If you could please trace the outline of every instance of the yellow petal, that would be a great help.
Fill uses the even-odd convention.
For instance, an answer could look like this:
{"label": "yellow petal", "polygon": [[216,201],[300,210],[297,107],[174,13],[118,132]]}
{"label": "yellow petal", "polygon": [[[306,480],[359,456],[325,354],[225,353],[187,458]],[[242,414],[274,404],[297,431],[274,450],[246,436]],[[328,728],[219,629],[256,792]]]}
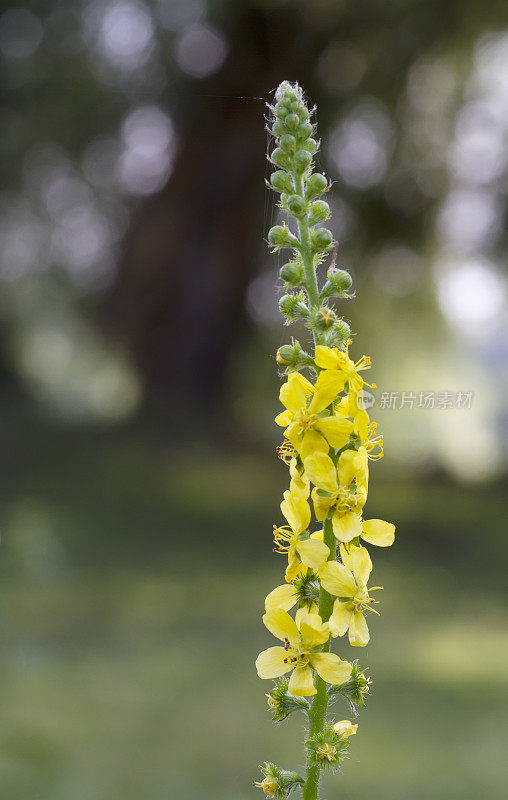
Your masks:
{"label": "yellow petal", "polygon": [[353,724],[348,720],[342,720],[332,725],[336,733],[344,738],[346,738],[357,733],[358,724]]}
{"label": "yellow petal", "polygon": [[297,542],[296,547],[298,553],[304,564],[305,564],[316,572],[322,567],[329,555],[329,548],[323,543],[314,539],[310,538],[307,540]]}
{"label": "yellow petal", "polygon": [[333,610],[328,622],[331,634],[335,637],[344,635],[348,629],[353,605],[349,602],[343,602],[336,600],[334,604]]}
{"label": "yellow petal", "polygon": [[284,584],[277,587],[269,593],[265,600],[265,609],[268,610],[280,608],[287,611],[293,607],[298,601],[298,594],[292,584]]}
{"label": "yellow petal", "polygon": [[307,567],[300,562],[297,557],[295,549],[291,549],[288,553],[288,565],[285,572],[285,579],[288,583],[306,574]]}
{"label": "yellow petal", "polygon": [[314,394],[309,407],[309,412],[317,414],[330,405],[332,402],[343,389],[346,378],[344,374],[334,369],[330,370],[325,370],[320,373],[316,381],[314,388]]}
{"label": "yellow petal", "polygon": [[352,511],[342,514],[335,512],[332,518],[332,525],[334,534],[339,541],[348,542],[354,538],[360,536],[362,532],[362,522],[360,517]]}
{"label": "yellow petal", "polygon": [[291,444],[298,453],[300,452],[303,438],[300,428],[299,422],[293,422],[285,429],[284,434],[285,438],[288,439]]}
{"label": "yellow petal", "polygon": [[354,463],[356,475],[356,480],[357,484],[360,482],[367,486],[368,482],[369,473],[368,460],[368,454],[365,447],[361,446],[357,452]]}
{"label": "yellow petal", "polygon": [[349,662],[343,661],[337,655],[330,653],[317,653],[315,654],[310,654],[309,659],[311,664],[322,679],[333,685],[339,685],[344,683],[350,678],[352,670],[352,666]]}
{"label": "yellow petal", "polygon": [[309,666],[305,665],[304,667],[295,667],[292,673],[289,684],[288,689],[290,693],[295,696],[310,696],[316,694],[316,689],[313,680],[312,672]]}
{"label": "yellow petal", "polygon": [[327,346],[319,345],[315,349],[315,363],[322,369],[337,369],[338,359],[336,352]]}
{"label": "yellow petal", "polygon": [[355,432],[357,432],[362,442],[366,442],[368,439],[368,432],[369,418],[368,413],[364,410],[358,410],[355,415],[354,426]]}
{"label": "yellow petal", "polygon": [[364,614],[360,611],[355,610],[351,616],[349,627],[349,641],[352,646],[364,646],[369,642],[370,636]]}
{"label": "yellow petal", "polygon": [[355,476],[355,465],[356,451],[348,449],[341,453],[338,463],[338,473],[340,484],[345,487],[349,486]]}
{"label": "yellow petal", "polygon": [[354,597],[357,589],[353,574],[347,567],[335,561],[327,561],[319,571],[319,577],[321,584],[326,591],[337,597]]}
{"label": "yellow petal", "polygon": [[280,506],[282,512],[290,526],[296,533],[301,533],[310,525],[311,515],[310,507],[306,499],[300,495],[291,493],[287,489],[284,493],[284,499]]}
{"label": "yellow petal", "polygon": [[289,377],[285,384],[280,387],[279,398],[282,404],[290,411],[295,412],[306,406],[307,396],[311,394],[313,389],[312,384],[299,373],[292,373]]}
{"label": "yellow petal", "polygon": [[293,419],[293,412],[287,410],[280,413],[275,417],[275,421],[277,425],[284,427],[289,426]]}
{"label": "yellow petal", "polygon": [[333,461],[327,453],[313,453],[304,459],[304,467],[306,475],[313,484],[320,489],[332,493],[338,492],[337,475],[337,471]]}
{"label": "yellow petal", "polygon": [[341,546],[341,556],[344,563],[358,580],[364,584],[367,584],[372,568],[372,562],[369,554],[366,548],[360,547],[350,546],[348,551]]}
{"label": "yellow petal", "polygon": [[394,539],[395,526],[392,524],[382,520],[376,519],[372,519],[363,521],[362,534],[362,538],[368,542],[375,545],[384,547],[389,546],[393,543]]}
{"label": "yellow petal", "polygon": [[347,443],[353,430],[353,425],[351,421],[341,416],[328,416],[317,420],[314,427],[321,432],[331,446],[335,448],[341,448]]}
{"label": "yellow petal", "polygon": [[311,534],[310,533],[310,538],[323,542],[324,536],[324,530],[322,529],[320,530],[315,532]]}
{"label": "yellow petal", "polygon": [[256,661],[256,667],[259,678],[267,679],[279,677],[285,673],[291,668],[289,664],[283,662],[287,658],[288,654],[284,647],[276,646],[262,651],[259,655]]}
{"label": "yellow petal", "polygon": [[328,443],[320,433],[310,428],[304,432],[298,452],[303,460],[309,456],[319,452],[324,453],[328,453],[329,447]]}
{"label": "yellow petal", "polygon": [[316,487],[312,492],[312,496],[316,518],[320,522],[324,521],[327,516],[332,503],[335,499],[332,497],[324,497],[318,494]]}
{"label": "yellow petal", "polygon": [[287,638],[292,646],[297,646],[300,642],[300,635],[296,623],[288,613],[281,609],[271,609],[264,614],[263,618],[263,622],[269,631],[278,638],[283,641]]}
{"label": "yellow petal", "polygon": [[295,458],[292,458],[289,466],[291,479],[290,488],[291,493],[300,495],[307,499],[310,492],[310,482],[303,469],[300,473],[296,465],[297,463]]}
{"label": "yellow petal", "polygon": [[321,617],[317,614],[308,614],[305,620],[302,620],[299,625],[300,630],[305,648],[309,650],[328,641],[330,635],[328,625],[322,622]]}

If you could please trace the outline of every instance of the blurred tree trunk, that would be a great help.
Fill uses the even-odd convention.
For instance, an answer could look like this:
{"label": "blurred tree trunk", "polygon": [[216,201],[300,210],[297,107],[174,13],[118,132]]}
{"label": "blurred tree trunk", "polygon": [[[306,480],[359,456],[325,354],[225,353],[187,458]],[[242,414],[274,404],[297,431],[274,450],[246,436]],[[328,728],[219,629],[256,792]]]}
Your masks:
{"label": "blurred tree trunk", "polygon": [[244,297],[265,232],[263,224],[266,134],[263,119],[266,110],[262,101],[237,96],[267,96],[285,71],[284,41],[295,42],[295,32],[288,31],[287,14],[281,18],[286,34],[281,38],[273,11],[269,24],[261,11],[241,14],[235,30],[227,34],[232,47],[223,69],[212,79],[187,86],[184,128],[180,136],[180,147],[169,182],[160,193],[146,201],[134,219],[104,315],[115,336],[124,342],[134,357],[151,395],[179,404],[211,402],[219,392],[228,356],[239,334],[244,311]]}

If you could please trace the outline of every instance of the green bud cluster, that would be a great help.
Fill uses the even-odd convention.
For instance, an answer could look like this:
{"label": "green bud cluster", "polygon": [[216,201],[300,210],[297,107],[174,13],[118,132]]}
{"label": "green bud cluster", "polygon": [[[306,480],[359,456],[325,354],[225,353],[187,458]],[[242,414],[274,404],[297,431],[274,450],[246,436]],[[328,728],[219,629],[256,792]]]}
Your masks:
{"label": "green bud cluster", "polygon": [[336,698],[340,695],[348,700],[352,712],[357,714],[357,707],[365,708],[366,698],[370,693],[371,679],[360,667],[357,660],[351,663],[353,668],[349,680],[345,683],[339,686],[329,686],[329,695],[331,700]]}
{"label": "green bud cluster", "polygon": [[254,786],[258,786],[265,792],[265,796],[274,800],[285,800],[294,788],[303,785],[304,781],[302,777],[295,772],[284,770],[271,762],[266,762],[259,767],[264,776],[263,780],[259,782],[255,782]]}
{"label": "green bud cluster", "polygon": [[349,750],[349,745],[348,741],[337,734],[334,729],[332,724],[327,723],[322,731],[309,738],[305,743],[309,756],[310,763],[318,766],[322,769],[331,768],[338,769],[342,761],[347,757]]}
{"label": "green bud cluster", "polygon": [[[315,270],[334,246],[333,233],[323,225],[330,217],[330,206],[321,196],[330,189],[326,176],[313,170],[313,158],[319,148],[319,143],[314,137],[315,127],[312,121],[312,110],[308,109],[299,85],[283,82],[277,89],[274,104],[269,107],[272,115],[269,129],[275,140],[269,159],[276,168],[270,178],[270,187],[280,194],[280,209],[294,219],[296,232],[292,232],[286,223],[273,226],[268,233],[268,240],[274,252],[286,248],[293,250],[293,257],[280,268],[280,276],[286,290],[302,288],[298,293],[284,295],[278,303],[287,325],[302,319],[312,331],[316,342],[344,349],[350,332],[348,324],[340,319],[333,308],[323,302],[331,298],[349,298],[352,280],[348,272],[330,266],[326,281],[319,291]],[[307,365],[299,363],[297,368]]]}
{"label": "green bud cluster", "polygon": [[273,713],[273,720],[279,722],[283,721],[292,713],[296,711],[308,711],[310,707],[310,703],[306,698],[294,696],[289,693],[289,679],[283,676],[276,681],[271,691],[267,693],[268,706]]}

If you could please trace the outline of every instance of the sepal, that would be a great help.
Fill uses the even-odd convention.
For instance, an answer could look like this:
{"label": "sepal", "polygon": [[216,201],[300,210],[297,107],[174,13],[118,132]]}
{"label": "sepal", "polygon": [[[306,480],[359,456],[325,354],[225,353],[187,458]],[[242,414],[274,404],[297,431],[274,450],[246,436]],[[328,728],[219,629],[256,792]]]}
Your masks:
{"label": "sepal", "polygon": [[339,769],[342,762],[348,755],[349,748],[347,739],[337,734],[334,729],[332,723],[327,723],[322,731],[309,738],[305,743],[305,745],[309,753],[309,764],[320,767],[321,769],[330,768]]}
{"label": "sepal", "polygon": [[358,715],[358,707],[364,708],[366,703],[366,698],[370,693],[371,679],[360,667],[357,660],[352,662],[352,670],[351,675],[348,681],[340,685],[333,685],[329,687],[328,692],[331,701],[340,695],[344,697],[349,703],[352,713]]}
{"label": "sepal", "polygon": [[272,719],[277,722],[281,722],[287,718],[290,714],[296,711],[308,711],[310,708],[310,702],[304,697],[297,697],[290,694],[288,690],[289,678],[283,677],[277,680],[271,691],[266,694],[268,705],[273,714]]}
{"label": "sepal", "polygon": [[289,795],[293,789],[304,784],[304,779],[295,772],[284,770],[271,762],[265,762],[260,768],[264,776],[263,780],[259,782],[254,782],[254,786],[261,788],[264,792],[266,797],[275,800],[285,800]]}

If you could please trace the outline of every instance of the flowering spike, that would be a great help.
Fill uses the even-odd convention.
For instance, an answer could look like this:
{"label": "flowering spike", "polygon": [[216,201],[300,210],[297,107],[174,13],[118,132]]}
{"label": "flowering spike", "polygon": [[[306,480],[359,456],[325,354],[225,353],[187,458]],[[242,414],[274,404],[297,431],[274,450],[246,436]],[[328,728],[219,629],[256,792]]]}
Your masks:
{"label": "flowering spike", "polygon": [[263,779],[255,784],[270,798],[284,800],[292,789],[301,785],[304,800],[317,800],[319,780],[323,768],[338,769],[348,752],[349,740],[358,727],[347,719],[333,723],[327,717],[328,704],[342,695],[355,716],[365,703],[371,681],[355,662],[349,663],[332,650],[332,642],[347,634],[352,646],[363,647],[369,642],[368,612],[379,614],[369,581],[373,566],[368,546],[388,547],[394,542],[394,525],[379,519],[363,519],[369,484],[369,461],[383,457],[382,439],[363,404],[364,386],[372,387],[362,375],[371,366],[370,357],[364,356],[355,362],[350,358],[351,332],[348,322],[339,317],[329,298],[351,298],[351,277],[346,270],[335,268],[335,250],[322,287],[316,272],[334,246],[333,232],[322,225],[330,218],[330,206],[319,197],[330,188],[326,176],[313,171],[313,158],[319,147],[312,118],[299,85],[283,82],[276,91],[271,130],[276,142],[269,158],[276,167],[269,184],[280,196],[280,208],[293,222],[272,227],[267,237],[274,250],[293,249],[292,257],[279,271],[286,290],[278,303],[286,324],[303,323],[312,334],[308,353],[297,340],[278,348],[275,360],[287,377],[279,392],[283,409],[274,420],[283,430],[283,442],[276,452],[289,470],[289,484],[279,508],[285,520],[274,525],[274,551],[285,558],[284,581],[266,596],[263,623],[279,643],[261,652],[255,662],[259,678],[277,680],[266,698],[277,722],[295,711],[303,711],[308,717],[308,734],[305,743],[307,766],[305,778],[266,762],[262,767]]}

